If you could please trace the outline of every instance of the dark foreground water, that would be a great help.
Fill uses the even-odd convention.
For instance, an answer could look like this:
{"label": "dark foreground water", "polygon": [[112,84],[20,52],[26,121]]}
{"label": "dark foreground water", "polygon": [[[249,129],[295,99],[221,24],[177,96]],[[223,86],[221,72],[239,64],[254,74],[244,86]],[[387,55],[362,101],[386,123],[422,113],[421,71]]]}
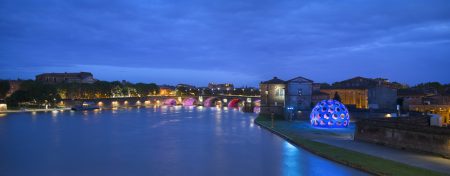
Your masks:
{"label": "dark foreground water", "polygon": [[85,112],[69,112],[15,113],[0,117],[0,175],[4,176],[15,175],[38,176],[69,176],[73,175],[88,176],[103,176],[128,175],[132,176],[147,175],[205,175],[209,176],[216,175],[230,176],[235,175],[275,175],[365,175],[363,173],[314,155],[290,144],[281,138],[253,124],[256,114],[248,114],[233,110],[195,107],[162,107],[160,108],[137,108],[118,110],[108,110]]}

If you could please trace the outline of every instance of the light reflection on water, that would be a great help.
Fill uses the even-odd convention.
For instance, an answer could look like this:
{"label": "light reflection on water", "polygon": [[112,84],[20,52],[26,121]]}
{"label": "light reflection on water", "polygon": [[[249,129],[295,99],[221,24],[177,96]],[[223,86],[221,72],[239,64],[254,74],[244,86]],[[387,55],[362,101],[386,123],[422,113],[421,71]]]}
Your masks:
{"label": "light reflection on water", "polygon": [[22,113],[10,114],[0,119],[0,175],[164,175],[331,175],[359,175],[363,173],[326,160],[293,146],[284,140],[253,124],[256,115],[243,113],[236,110],[216,108],[169,106],[164,106],[156,108],[134,108],[77,112],[69,111],[53,113]]}
{"label": "light reflection on water", "polygon": [[288,176],[293,176],[300,175],[299,171],[300,171],[298,163],[299,154],[299,150],[294,146],[288,142],[286,141],[284,142],[283,143],[283,163],[282,161],[283,169],[283,175]]}

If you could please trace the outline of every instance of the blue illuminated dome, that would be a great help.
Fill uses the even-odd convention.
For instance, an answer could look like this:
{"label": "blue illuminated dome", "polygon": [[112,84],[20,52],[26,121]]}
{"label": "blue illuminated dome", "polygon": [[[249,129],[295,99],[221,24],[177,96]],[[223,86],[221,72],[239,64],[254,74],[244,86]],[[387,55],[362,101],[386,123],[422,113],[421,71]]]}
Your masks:
{"label": "blue illuminated dome", "polygon": [[350,121],[350,117],[347,109],[344,104],[340,103],[339,101],[333,100],[323,100],[317,104],[313,109],[310,115],[311,125],[317,127],[335,128],[348,127]]}

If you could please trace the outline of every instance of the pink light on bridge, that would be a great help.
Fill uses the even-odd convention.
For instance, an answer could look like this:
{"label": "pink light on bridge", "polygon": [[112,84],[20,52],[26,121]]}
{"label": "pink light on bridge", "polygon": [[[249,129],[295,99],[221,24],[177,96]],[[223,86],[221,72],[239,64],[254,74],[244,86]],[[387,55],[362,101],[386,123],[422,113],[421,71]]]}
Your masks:
{"label": "pink light on bridge", "polygon": [[204,106],[207,107],[211,107],[216,105],[216,103],[219,99],[215,97],[211,97],[207,98],[204,102]]}
{"label": "pink light on bridge", "polygon": [[196,105],[197,100],[194,98],[185,98],[187,99],[183,100],[183,106],[192,106]]}
{"label": "pink light on bridge", "polygon": [[172,98],[168,99],[167,98],[164,102],[164,106],[165,105],[173,106],[177,104],[176,100]]}

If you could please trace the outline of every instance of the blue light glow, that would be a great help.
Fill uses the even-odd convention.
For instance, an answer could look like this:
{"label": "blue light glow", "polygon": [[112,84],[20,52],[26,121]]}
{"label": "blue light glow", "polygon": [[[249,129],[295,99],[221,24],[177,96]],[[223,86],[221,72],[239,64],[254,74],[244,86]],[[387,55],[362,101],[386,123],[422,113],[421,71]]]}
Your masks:
{"label": "blue light glow", "polygon": [[323,100],[317,104],[313,109],[310,115],[311,125],[317,127],[333,128],[348,127],[350,119],[350,117],[347,109],[344,104],[340,103],[339,101],[333,100]]}

